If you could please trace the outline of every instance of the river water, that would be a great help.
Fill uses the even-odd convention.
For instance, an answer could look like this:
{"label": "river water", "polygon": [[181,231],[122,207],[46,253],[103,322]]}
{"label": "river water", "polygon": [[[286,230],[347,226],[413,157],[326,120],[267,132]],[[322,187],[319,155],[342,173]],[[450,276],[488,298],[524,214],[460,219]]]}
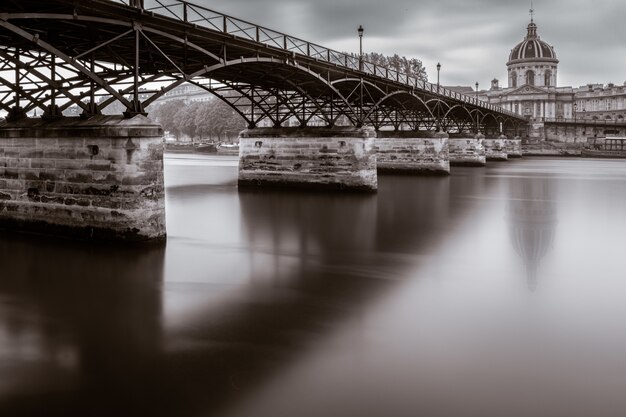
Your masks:
{"label": "river water", "polygon": [[0,416],[216,416],[220,417],[449,416],[626,416],[626,165],[623,161],[570,159],[527,159],[491,164],[486,168],[454,168],[451,177],[380,176],[377,195],[282,192],[237,192],[237,161],[233,158],[173,154],[166,157],[168,244],[143,247],[90,245],[24,236],[0,236]]}

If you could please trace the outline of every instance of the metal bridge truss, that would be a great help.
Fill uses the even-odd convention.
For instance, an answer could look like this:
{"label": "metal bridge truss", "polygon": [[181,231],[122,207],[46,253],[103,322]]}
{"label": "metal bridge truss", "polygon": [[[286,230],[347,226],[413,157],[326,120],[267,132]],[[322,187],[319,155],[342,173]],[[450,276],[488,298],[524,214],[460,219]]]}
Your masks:
{"label": "metal bridge truss", "polygon": [[73,106],[79,106],[84,117],[98,114],[115,102],[122,103],[126,116],[146,113],[147,107],[183,83],[191,83],[215,95],[227,103],[243,117],[251,128],[261,125],[282,126],[295,123],[301,126],[371,125],[378,129],[399,129],[428,130],[440,127],[450,132],[483,131],[494,134],[502,131],[518,133],[527,122],[519,116],[484,102],[361,60],[356,56],[335,51],[182,1],[172,0],[111,0],[3,0],[0,10],[0,110],[10,119],[18,119],[38,111],[46,118],[56,118]]}

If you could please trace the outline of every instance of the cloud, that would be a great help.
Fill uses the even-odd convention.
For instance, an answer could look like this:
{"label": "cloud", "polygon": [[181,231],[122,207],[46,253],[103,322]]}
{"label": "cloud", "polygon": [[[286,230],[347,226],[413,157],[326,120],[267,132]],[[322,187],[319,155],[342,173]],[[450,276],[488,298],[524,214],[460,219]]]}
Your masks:
{"label": "cloud", "polygon": [[[441,75],[442,83],[450,85],[472,85],[476,80],[486,87],[493,77],[506,80],[506,63],[510,50],[524,38],[529,18],[529,2],[524,0],[441,0],[435,1],[391,0],[195,0],[195,2],[223,13],[231,15],[317,43],[343,51],[358,51],[357,27],[361,24],[365,27],[364,49],[391,55],[395,53],[421,59],[426,66],[431,79],[436,77],[435,63],[441,62],[443,66]],[[559,66],[559,86],[577,86],[594,82],[605,83],[609,82],[622,83],[626,80],[626,54],[624,50],[626,27],[623,23],[623,0],[553,0],[548,1],[535,1],[535,20],[539,27],[539,35],[554,47],[561,62]]]}

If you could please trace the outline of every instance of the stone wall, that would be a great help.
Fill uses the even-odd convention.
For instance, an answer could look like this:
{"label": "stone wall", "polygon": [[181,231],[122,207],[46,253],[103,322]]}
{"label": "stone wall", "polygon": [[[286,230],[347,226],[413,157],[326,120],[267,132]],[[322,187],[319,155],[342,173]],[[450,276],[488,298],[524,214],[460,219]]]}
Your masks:
{"label": "stone wall", "polygon": [[618,136],[622,137],[626,136],[626,127],[618,125],[612,126],[595,125],[591,124],[587,125],[576,125],[578,126],[553,123],[545,123],[545,140],[554,142],[573,143],[577,143],[586,142],[588,138],[611,136]]}
{"label": "stone wall", "polygon": [[485,149],[486,158],[487,160],[500,161],[507,160],[508,156],[506,148],[506,137],[502,137],[494,139],[489,139],[485,138],[483,141]]}
{"label": "stone wall", "polygon": [[436,137],[428,138],[407,137],[396,132],[379,131],[376,141],[377,167],[379,172],[408,173],[443,175],[448,175],[450,171],[448,135],[440,132]]}
{"label": "stone wall", "polygon": [[453,166],[486,166],[486,158],[483,140],[483,138],[449,138],[449,144],[450,164]]}
{"label": "stone wall", "polygon": [[88,120],[65,118],[49,122],[38,119],[26,119],[20,122],[0,124],[0,228],[92,240],[142,240],[163,238],[165,234],[165,221],[162,129],[145,117],[137,116],[132,119],[110,116],[99,116]]}
{"label": "stone wall", "polygon": [[518,158],[522,157],[522,144],[520,138],[516,138],[512,139],[505,139],[505,145],[508,158]]}
{"label": "stone wall", "polygon": [[372,191],[377,189],[376,155],[374,148],[376,134],[373,128],[258,128],[243,131],[240,135],[239,187],[260,187],[267,186]]}
{"label": "stone wall", "polygon": [[546,139],[544,123],[542,122],[532,121],[529,123],[528,138],[531,141],[541,141]]}

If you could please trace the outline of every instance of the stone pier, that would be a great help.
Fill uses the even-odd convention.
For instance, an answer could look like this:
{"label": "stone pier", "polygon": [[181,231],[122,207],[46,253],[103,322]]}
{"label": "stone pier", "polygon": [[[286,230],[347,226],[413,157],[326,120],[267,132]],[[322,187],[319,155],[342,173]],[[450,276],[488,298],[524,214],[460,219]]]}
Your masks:
{"label": "stone pier", "polygon": [[513,139],[507,139],[506,142],[506,149],[508,157],[509,158],[521,158],[522,156],[522,146],[521,139],[520,137],[516,137]]}
{"label": "stone pier", "polygon": [[486,166],[486,156],[483,141],[483,137],[478,137],[476,136],[472,138],[450,138],[449,141],[450,165],[455,166]]}
{"label": "stone pier", "polygon": [[86,120],[75,118],[63,118],[47,122],[40,119],[27,119],[17,122],[0,124],[0,229],[46,234],[86,240],[139,241],[164,238],[166,234],[163,173],[163,145],[161,128],[142,115],[129,119],[112,116],[99,116]]}
{"label": "stone pier", "polygon": [[494,139],[489,139],[485,138],[482,134],[477,135],[484,138],[483,141],[485,149],[486,159],[494,161],[504,161],[508,159],[506,144],[507,139],[504,135]]}
{"label": "stone pier", "polygon": [[416,137],[417,133],[409,131],[378,131],[376,141],[377,167],[379,173],[399,173],[433,175],[449,175],[450,169],[448,134],[444,132],[433,133],[431,137]]}
{"label": "stone pier", "polygon": [[377,187],[376,156],[374,147],[376,134],[373,128],[320,128],[309,127],[305,128],[257,128],[244,131],[240,134],[239,187],[281,187],[335,190],[376,191]]}

